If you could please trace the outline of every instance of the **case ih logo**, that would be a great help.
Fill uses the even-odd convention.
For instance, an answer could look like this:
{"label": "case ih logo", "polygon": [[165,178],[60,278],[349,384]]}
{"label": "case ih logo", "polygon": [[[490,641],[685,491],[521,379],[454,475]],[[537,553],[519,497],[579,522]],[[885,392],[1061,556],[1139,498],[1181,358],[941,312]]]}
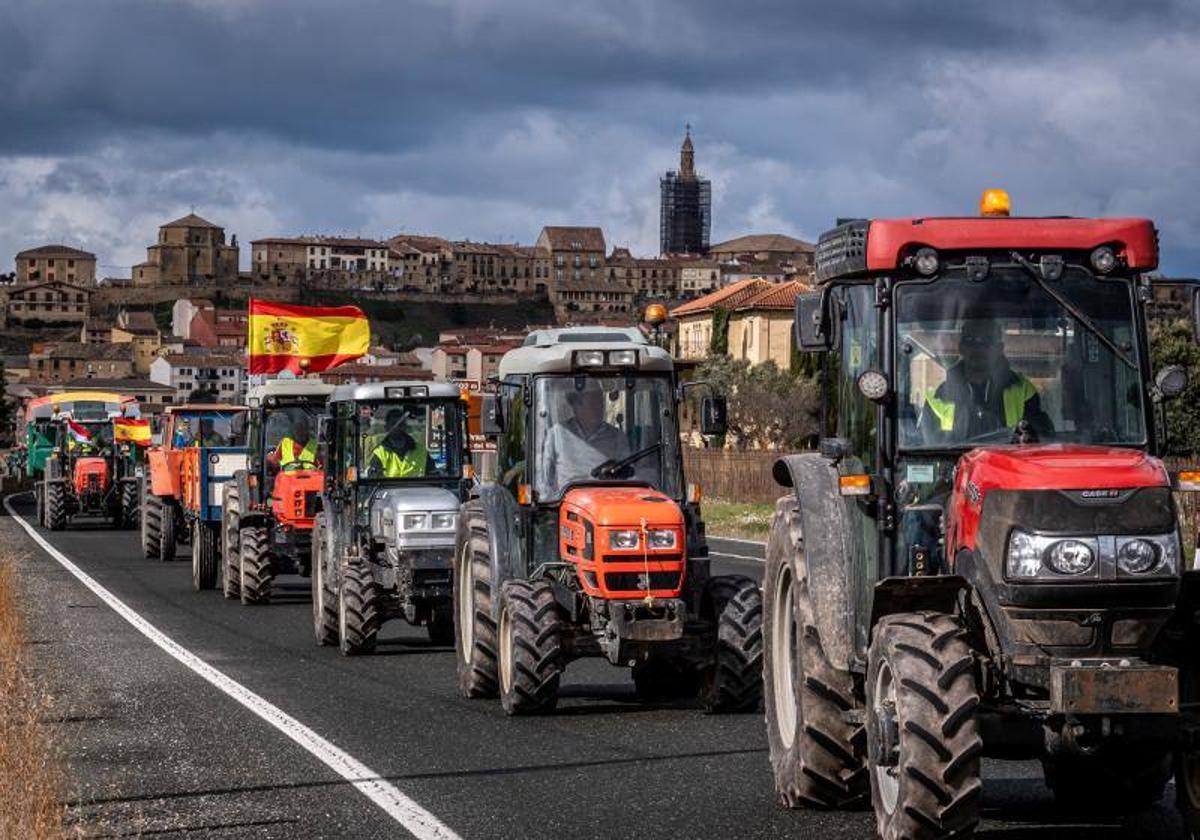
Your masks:
{"label": "case ih logo", "polygon": [[1114,499],[1119,497],[1122,491],[1115,489],[1096,489],[1094,490],[1088,490],[1080,491],[1080,497],[1084,499]]}

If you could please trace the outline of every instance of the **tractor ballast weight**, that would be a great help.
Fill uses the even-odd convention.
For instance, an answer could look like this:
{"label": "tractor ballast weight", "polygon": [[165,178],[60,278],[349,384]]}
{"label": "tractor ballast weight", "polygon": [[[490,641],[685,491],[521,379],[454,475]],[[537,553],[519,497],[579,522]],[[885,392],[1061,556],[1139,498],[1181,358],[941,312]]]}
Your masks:
{"label": "tractor ballast weight", "polygon": [[1146,276],[1157,264],[1156,234],[1147,219],[986,218],[853,220],[822,236],[816,250],[817,291],[796,302],[796,343],[825,357],[820,453],[786,456],[774,464],[774,479],[787,490],[776,505],[764,578],[765,684],[769,750],[778,794],[789,807],[854,807],[870,796],[882,839],[967,837],[978,823],[981,757],[1042,759],[1048,785],[1063,802],[1130,811],[1157,800],[1175,770],[1177,802],[1191,831],[1200,830],[1200,743],[1197,573],[1185,570],[1172,490],[1200,489],[1198,474],[1177,482],[1154,454],[1163,450],[1162,402],[1182,391],[1181,370],[1150,370],[1146,310],[1162,281]]}
{"label": "tractor ballast weight", "polygon": [[633,670],[635,685],[643,698],[695,692],[710,711],[748,711],[758,707],[760,652],[758,587],[741,577],[711,577],[700,510],[683,481],[677,410],[682,396],[670,356],[636,329],[568,328],[536,331],[500,361],[499,397],[485,399],[482,415],[486,433],[497,438],[496,473],[477,488],[463,506],[458,531],[455,565],[456,649],[461,692],[470,697],[500,696],[508,714],[544,713],[554,708],[562,670],[574,659],[594,656]]}
{"label": "tractor ballast weight", "polygon": [[[306,576],[310,573],[314,521],[321,504],[324,475],[317,447],[318,421],[335,386],[315,380],[276,379],[250,388],[247,397],[247,467],[236,471],[222,489],[220,541],[225,598],[239,598],[244,605],[269,603],[274,580],[278,574],[295,573]],[[308,437],[301,442],[301,428]]]}
{"label": "tractor ballast weight", "polygon": [[426,627],[431,642],[448,645],[454,641],[451,578],[459,508],[474,483],[468,454],[467,403],[456,386],[422,381],[393,381],[338,387],[330,397],[321,427],[327,466],[322,502],[313,537],[312,579],[314,632],[318,644],[337,644],[343,656],[372,652],[382,624],[391,618]]}

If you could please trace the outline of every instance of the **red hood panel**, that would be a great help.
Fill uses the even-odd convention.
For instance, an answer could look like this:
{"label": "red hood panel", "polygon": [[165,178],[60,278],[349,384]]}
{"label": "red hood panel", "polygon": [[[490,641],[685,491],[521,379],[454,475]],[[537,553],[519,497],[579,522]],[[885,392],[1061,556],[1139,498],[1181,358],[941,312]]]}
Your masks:
{"label": "red hood panel", "polygon": [[1097,446],[1065,445],[1040,445],[1036,446],[1010,446],[973,450],[962,456],[959,467],[981,492],[991,489],[1036,490],[1116,489],[1169,485],[1169,476],[1161,461],[1141,451]]}

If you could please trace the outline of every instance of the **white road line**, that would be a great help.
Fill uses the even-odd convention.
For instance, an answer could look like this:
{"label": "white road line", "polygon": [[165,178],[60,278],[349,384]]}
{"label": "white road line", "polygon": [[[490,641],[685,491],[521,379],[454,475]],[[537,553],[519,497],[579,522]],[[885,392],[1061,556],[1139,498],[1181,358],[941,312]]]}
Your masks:
{"label": "white road line", "polygon": [[730,542],[739,543],[761,547],[765,549],[766,543],[762,541],[753,540],[741,538],[729,537],[716,534],[708,534],[709,539],[718,540],[725,542]]}
{"label": "white road line", "polygon": [[710,558],[714,557],[729,558],[733,559],[753,561],[761,563],[765,562],[765,558],[753,556],[714,551],[710,547],[709,554]]}
{"label": "white road line", "polygon": [[436,817],[366,766],[251,690],[209,665],[160,631],[78,567],[13,510],[10,496],[4,499],[5,508],[39,546],[148,639],[176,660],[284,734],[352,785],[419,840],[459,840],[459,836]]}

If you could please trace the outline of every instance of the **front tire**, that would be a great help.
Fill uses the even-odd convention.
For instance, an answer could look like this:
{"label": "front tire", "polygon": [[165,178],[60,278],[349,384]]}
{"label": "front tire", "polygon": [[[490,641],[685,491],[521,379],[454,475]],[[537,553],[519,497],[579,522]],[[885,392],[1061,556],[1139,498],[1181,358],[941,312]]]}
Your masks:
{"label": "front tire", "polygon": [[156,559],[158,555],[161,526],[161,499],[149,492],[148,484],[143,480],[141,512],[141,545],[145,559]]}
{"label": "front tire", "polygon": [[326,577],[325,552],[326,528],[323,515],[318,515],[314,525],[312,544],[312,575],[311,579],[314,632],[317,644],[322,646],[339,644],[339,621],[336,590],[327,585]]}
{"label": "front tire", "polygon": [[218,572],[218,557],[219,529],[211,524],[195,520],[192,529],[192,564],[193,586],[196,591],[212,590],[216,587]]}
{"label": "front tire", "polygon": [[767,549],[767,561],[764,579],[764,690],[769,749],[776,790],[782,804],[789,808],[850,809],[866,805],[869,792],[867,769],[863,759],[865,731],[862,726],[847,722],[845,715],[859,706],[851,672],[834,667],[826,654],[816,623],[805,558],[798,503],[793,495],[778,500]]}
{"label": "front tire", "polygon": [[267,545],[267,529],[262,526],[248,526],[239,530],[239,590],[242,605],[262,605],[270,602],[273,579],[273,572]]}
{"label": "front tire", "polygon": [[61,482],[47,483],[44,494],[45,498],[45,507],[46,527],[52,531],[61,531],[66,527],[67,519],[65,489]]}
{"label": "front tire", "polygon": [[458,542],[454,575],[456,659],[460,693],[467,698],[487,698],[497,696],[498,687],[496,622],[492,619],[491,606],[494,594],[488,525],[485,514],[479,506],[470,503],[464,510],[464,523]]}
{"label": "front tire", "polygon": [[239,533],[240,507],[236,485],[232,482],[227,482],[222,489],[221,549],[222,579],[223,596],[227,599],[232,600],[240,598],[240,548]]}
{"label": "front tire", "polygon": [[37,523],[40,527],[45,527],[45,505],[44,488],[43,484],[39,482],[34,486],[35,498],[35,515]]}
{"label": "front tire", "polygon": [[337,604],[339,650],[344,657],[371,653],[375,648],[381,622],[378,611],[378,588],[369,570],[361,565],[351,565],[342,576],[338,589]]}
{"label": "front tire", "polygon": [[163,500],[160,507],[160,523],[159,538],[157,542],[157,559],[161,562],[165,563],[173,561],[176,555],[177,529],[177,513],[174,503],[169,500]]}
{"label": "front tire", "polygon": [[716,627],[712,662],[704,670],[700,699],[705,711],[710,714],[755,712],[760,708],[762,697],[762,601],[760,588],[753,580],[740,576],[719,576],[708,580],[704,595],[705,615]]}
{"label": "front tire", "polygon": [[138,529],[141,518],[140,511],[140,500],[139,481],[124,481],[121,487],[119,515],[119,528],[126,530]]}
{"label": "front tire", "polygon": [[922,611],[885,617],[876,628],[868,656],[867,705],[869,766],[873,801],[880,840],[937,840],[970,836],[978,823],[981,786],[979,768],[982,745],[975,716],[980,700],[975,680],[975,662],[960,621],[948,615]]}
{"label": "front tire", "polygon": [[509,715],[549,714],[556,707],[561,676],[563,671],[561,611],[549,581],[510,580],[504,584],[501,596],[501,611],[498,629],[500,696],[504,710]]}

